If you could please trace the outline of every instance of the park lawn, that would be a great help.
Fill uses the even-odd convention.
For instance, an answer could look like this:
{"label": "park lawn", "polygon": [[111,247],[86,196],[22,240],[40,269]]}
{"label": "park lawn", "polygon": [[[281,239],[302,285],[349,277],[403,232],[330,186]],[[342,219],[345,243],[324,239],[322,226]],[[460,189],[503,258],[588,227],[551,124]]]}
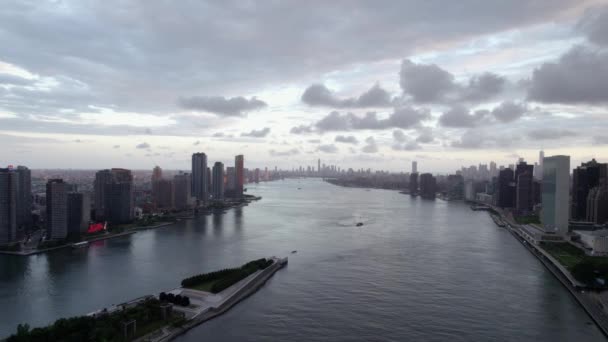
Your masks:
{"label": "park lawn", "polygon": [[219,281],[223,279],[224,278],[221,278],[217,279],[205,282],[188,288],[201,291],[210,292],[211,294],[211,289],[214,284]]}
{"label": "park lawn", "polygon": [[542,242],[542,248],[555,258],[565,267],[570,270],[577,264],[584,260],[586,257],[583,251],[576,247],[568,243],[554,243]]}

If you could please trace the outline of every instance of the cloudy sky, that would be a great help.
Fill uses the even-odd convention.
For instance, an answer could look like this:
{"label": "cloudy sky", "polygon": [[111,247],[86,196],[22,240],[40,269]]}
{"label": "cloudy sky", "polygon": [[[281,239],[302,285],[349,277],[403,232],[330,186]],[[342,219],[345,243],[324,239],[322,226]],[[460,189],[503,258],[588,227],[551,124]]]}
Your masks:
{"label": "cloudy sky", "polygon": [[448,172],[462,166],[493,160],[501,164],[513,163],[518,156],[535,162],[540,148],[548,154],[570,154],[573,164],[592,158],[608,160],[608,1],[561,0],[459,1],[428,0],[412,1],[142,1],[18,1],[2,1],[0,16],[0,164],[23,164],[35,168],[97,168],[108,167],[188,169],[192,152],[205,151],[211,159],[232,163],[234,154],[244,153],[247,166],[288,168],[315,164],[317,159],[344,167],[407,170],[411,160],[417,160],[421,171]]}

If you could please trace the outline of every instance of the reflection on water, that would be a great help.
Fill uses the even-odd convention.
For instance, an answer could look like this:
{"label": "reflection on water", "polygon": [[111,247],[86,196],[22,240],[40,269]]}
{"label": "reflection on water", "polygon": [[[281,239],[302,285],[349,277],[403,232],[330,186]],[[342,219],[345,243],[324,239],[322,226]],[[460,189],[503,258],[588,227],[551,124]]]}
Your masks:
{"label": "reflection on water", "polygon": [[[340,188],[315,180],[290,180],[249,186],[249,191],[264,198],[250,205],[179,222],[174,225],[115,239],[95,242],[80,250],[66,249],[25,258],[0,256],[0,333],[13,331],[18,323],[27,322],[35,326],[50,322],[60,317],[83,314],[140,296],[174,288],[185,276],[242,264],[248,260],[272,255],[289,256],[289,266],[276,274],[261,290],[224,315],[189,332],[181,341],[321,341],[340,340],[359,341],[380,340],[471,341],[475,340],[550,341],[601,341],[603,337],[565,290],[526,250],[505,231],[495,227],[486,213],[470,211],[464,204],[421,200],[390,191]],[[364,227],[353,227],[357,222],[364,222]]]}

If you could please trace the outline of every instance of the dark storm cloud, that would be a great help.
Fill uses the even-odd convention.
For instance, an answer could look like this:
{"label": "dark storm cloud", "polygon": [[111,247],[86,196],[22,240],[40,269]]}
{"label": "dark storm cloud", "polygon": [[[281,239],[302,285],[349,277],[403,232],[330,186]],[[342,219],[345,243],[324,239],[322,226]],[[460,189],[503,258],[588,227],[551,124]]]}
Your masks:
{"label": "dark storm cloud", "polygon": [[399,130],[394,130],[392,133],[394,139],[398,142],[404,142],[408,139],[407,138],[403,131]]}
{"label": "dark storm cloud", "polygon": [[546,128],[544,129],[540,129],[528,131],[527,134],[528,138],[532,140],[552,140],[565,138],[580,135],[576,132],[571,130],[561,129],[552,129]]}
{"label": "dark storm cloud", "polygon": [[338,108],[356,108],[379,107],[391,106],[391,99],[389,93],[377,84],[361,95],[357,98],[352,98],[340,99],[329,89],[322,84],[315,84],[308,87],[304,92],[301,98],[302,102],[312,106],[326,106]]}
{"label": "dark storm cloud", "polygon": [[435,139],[433,135],[433,131],[429,128],[424,128],[420,130],[420,135],[416,138],[416,142],[423,143],[432,143]]}
{"label": "dark storm cloud", "polygon": [[212,113],[223,116],[243,116],[245,112],[256,110],[266,107],[266,103],[254,97],[249,100],[243,97],[239,97],[227,98],[219,96],[196,96],[192,97],[184,97],[179,99],[178,102],[182,108],[190,110],[211,112]]}
{"label": "dark storm cloud", "polygon": [[430,118],[430,114],[428,110],[424,109],[417,109],[410,107],[398,108],[385,119],[380,119],[375,112],[367,112],[364,117],[359,117],[351,113],[347,113],[343,115],[338,112],[334,111],[318,121],[315,125],[320,131],[338,131],[361,130],[367,129],[374,130],[379,130],[391,128],[409,128],[418,124],[422,121]]}
{"label": "dark storm cloud", "polygon": [[576,46],[554,62],[543,63],[540,67],[534,70],[528,91],[528,98],[539,102],[548,103],[577,104],[597,104],[608,103],[608,51],[594,50],[581,46]]}
{"label": "dark storm cloud", "polygon": [[474,130],[468,130],[461,136],[460,140],[452,141],[451,146],[453,147],[467,149],[474,149],[482,147],[484,144],[484,137],[478,132]]}
{"label": "dark storm cloud", "polygon": [[585,14],[578,24],[579,29],[586,34],[589,41],[601,46],[608,46],[608,5],[604,5],[604,6],[587,9]]}
{"label": "dark storm cloud", "polygon": [[[36,111],[54,115],[62,115],[61,109],[79,110],[90,105],[126,112],[143,112],[162,115],[175,110],[175,99],[186,94],[223,94],[248,92],[268,86],[316,76],[347,66],[391,59],[438,46],[515,28],[520,29],[558,19],[565,13],[581,6],[581,1],[569,0],[540,1],[518,0],[498,2],[470,0],[454,2],[438,1],[386,1],[380,6],[370,0],[304,3],[263,1],[253,4],[236,1],[202,2],[178,2],[64,1],[60,3],[15,0],[3,2],[0,12],[0,42],[4,47],[2,60],[44,77],[64,77],[77,81],[83,91],[74,97],[60,84],[62,91],[52,92],[48,101],[37,103]],[[22,96],[13,100],[12,107],[31,107],[32,97]],[[239,113],[234,109],[225,109],[222,103],[220,113]],[[206,105],[201,108],[195,101],[190,107],[208,110]],[[26,108],[11,111],[22,115]]]}
{"label": "dark storm cloud", "polygon": [[258,130],[253,130],[249,132],[243,133],[241,133],[241,136],[244,137],[248,137],[261,138],[267,136],[270,132],[270,128],[266,127],[265,128]]}
{"label": "dark storm cloud", "polygon": [[359,142],[355,136],[347,136],[339,135],[337,136],[336,136],[334,141],[337,142],[351,144],[358,144]]}

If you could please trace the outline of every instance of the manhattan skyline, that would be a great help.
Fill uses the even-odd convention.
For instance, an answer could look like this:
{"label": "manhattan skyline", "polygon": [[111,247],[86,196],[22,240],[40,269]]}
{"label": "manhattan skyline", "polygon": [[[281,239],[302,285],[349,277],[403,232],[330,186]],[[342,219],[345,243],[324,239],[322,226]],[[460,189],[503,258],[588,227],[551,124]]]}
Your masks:
{"label": "manhattan skyline", "polygon": [[173,169],[188,169],[192,151],[207,151],[226,165],[236,153],[251,154],[250,167],[277,166],[286,170],[301,165],[315,165],[317,157],[348,168],[373,168],[399,172],[416,159],[435,172],[448,173],[458,166],[485,163],[511,164],[519,158],[534,161],[540,148],[550,155],[571,155],[573,166],[594,158],[602,161],[608,154],[606,109],[608,81],[608,5],[606,1],[560,1],[542,2],[513,1],[503,4],[481,4],[469,1],[454,5],[437,2],[387,2],[375,8],[364,2],[307,5],[296,3],[246,5],[237,1],[214,4],[115,4],[112,10],[98,3],[83,4],[71,1],[50,3],[8,2],[0,11],[0,42],[12,48],[0,54],[0,137],[5,162],[37,168],[99,169],[111,165],[134,169],[149,169],[158,164]]}

